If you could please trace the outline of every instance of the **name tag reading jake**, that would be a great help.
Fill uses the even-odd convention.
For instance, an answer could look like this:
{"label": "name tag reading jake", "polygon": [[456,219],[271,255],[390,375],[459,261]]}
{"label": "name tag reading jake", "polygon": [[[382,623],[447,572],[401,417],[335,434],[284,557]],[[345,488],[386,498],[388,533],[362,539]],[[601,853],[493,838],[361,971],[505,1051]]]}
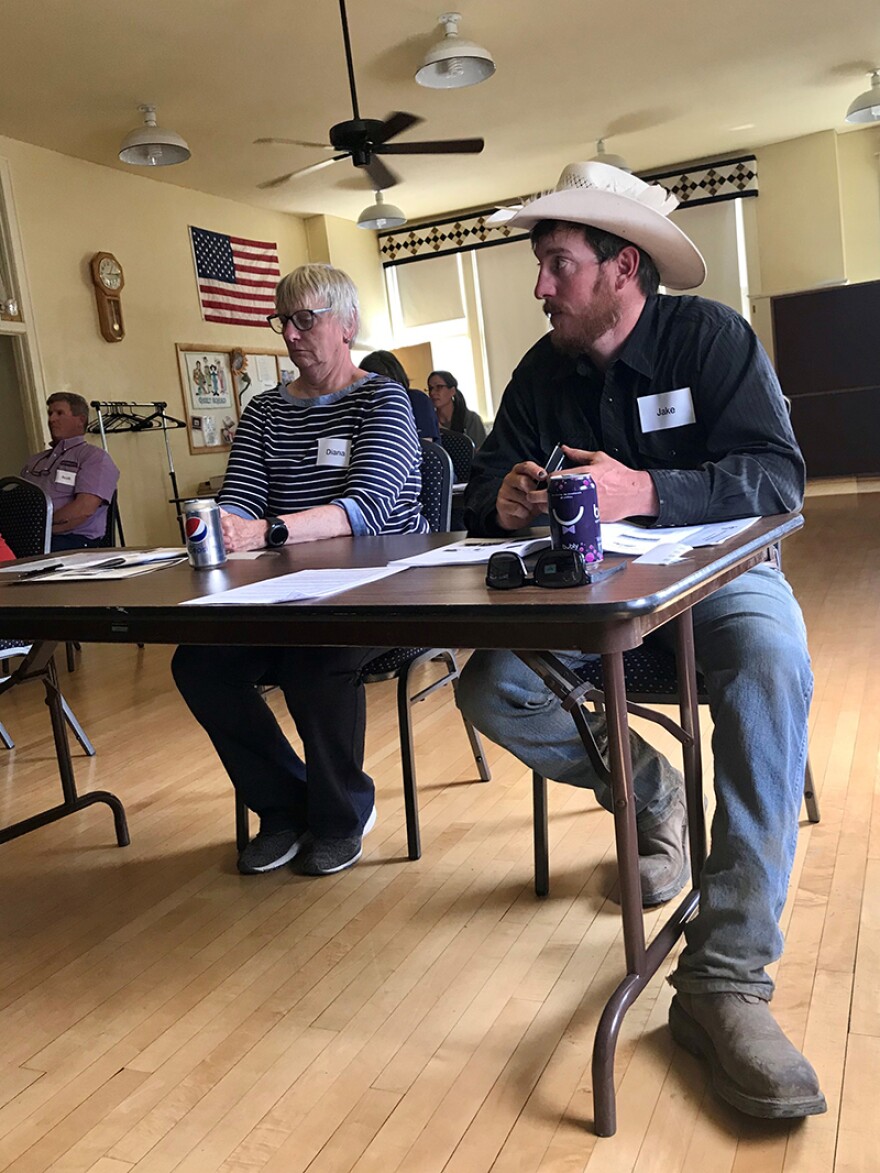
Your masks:
{"label": "name tag reading jake", "polygon": [[638,399],[641,429],[643,434],[682,426],[696,422],[690,387],[685,387],[666,392],[642,397]]}
{"label": "name tag reading jake", "polygon": [[56,483],[65,485],[74,486],[76,482],[76,470],[71,470],[60,469],[56,472],[55,481]]}
{"label": "name tag reading jake", "polygon": [[317,466],[346,467],[349,465],[351,443],[350,439],[327,438],[319,440],[318,448]]}

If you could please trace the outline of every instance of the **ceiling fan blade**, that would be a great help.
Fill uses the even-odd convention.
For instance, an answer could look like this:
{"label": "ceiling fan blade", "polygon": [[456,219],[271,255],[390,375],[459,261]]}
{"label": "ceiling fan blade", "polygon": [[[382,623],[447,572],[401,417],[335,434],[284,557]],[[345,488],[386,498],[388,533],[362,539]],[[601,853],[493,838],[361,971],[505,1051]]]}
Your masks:
{"label": "ceiling fan blade", "polygon": [[430,154],[481,153],[485,144],[482,138],[428,141],[420,142],[384,143],[373,148],[377,152],[383,154]]}
{"label": "ceiling fan blade", "polygon": [[365,168],[370,176],[374,189],[384,190],[393,186],[400,182],[399,177],[393,172],[379,159],[373,156]]}
{"label": "ceiling fan blade", "polygon": [[287,173],[272,180],[260,183],[256,186],[262,190],[274,188],[282,185],[294,178],[300,177],[327,167],[349,156],[346,154],[339,154],[330,159],[321,161],[317,163],[295,171]]}
{"label": "ceiling fan blade", "polygon": [[383,128],[379,136],[375,139],[375,143],[384,143],[388,140],[421,123],[423,119],[412,114],[398,111],[388,115],[384,122]]}
{"label": "ceiling fan blade", "polygon": [[285,138],[271,137],[262,137],[253,140],[255,145],[273,144],[286,145],[294,145],[318,149],[331,150],[335,150],[330,144]]}

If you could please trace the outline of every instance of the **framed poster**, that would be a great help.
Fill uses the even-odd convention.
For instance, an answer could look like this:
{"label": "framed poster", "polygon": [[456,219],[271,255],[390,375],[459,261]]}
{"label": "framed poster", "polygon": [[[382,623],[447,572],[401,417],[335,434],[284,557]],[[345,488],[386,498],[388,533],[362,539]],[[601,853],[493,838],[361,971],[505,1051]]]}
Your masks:
{"label": "framed poster", "polygon": [[264,351],[251,348],[237,348],[231,352],[231,363],[235,393],[239,417],[242,415],[247,405],[253,397],[277,386],[280,378],[278,363],[281,356],[276,352]]}
{"label": "framed poster", "polygon": [[228,450],[233,440],[239,417],[229,353],[198,345],[177,344],[176,348],[189,445],[191,454],[208,454]]}

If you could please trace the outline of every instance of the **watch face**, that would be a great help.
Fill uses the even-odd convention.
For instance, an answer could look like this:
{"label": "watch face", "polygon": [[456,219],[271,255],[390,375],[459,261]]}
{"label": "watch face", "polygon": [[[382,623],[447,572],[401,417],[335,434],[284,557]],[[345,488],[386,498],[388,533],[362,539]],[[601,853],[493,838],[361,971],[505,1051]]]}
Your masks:
{"label": "watch face", "polygon": [[99,263],[98,272],[99,278],[102,284],[108,289],[113,290],[117,290],[121,287],[122,279],[122,272],[121,267],[117,261],[109,257],[103,257]]}

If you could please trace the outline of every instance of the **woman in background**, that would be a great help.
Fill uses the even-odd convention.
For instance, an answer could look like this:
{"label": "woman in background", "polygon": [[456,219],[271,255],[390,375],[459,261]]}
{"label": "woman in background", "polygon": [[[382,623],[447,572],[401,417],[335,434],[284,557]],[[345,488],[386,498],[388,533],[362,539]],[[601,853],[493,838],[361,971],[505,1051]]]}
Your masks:
{"label": "woman in background", "polygon": [[360,369],[383,376],[401,385],[407,393],[411,404],[418,434],[420,439],[439,442],[440,437],[437,417],[430,400],[424,392],[411,388],[408,377],[401,363],[391,351],[379,350],[373,352],[360,361]]}
{"label": "woman in background", "polygon": [[427,383],[429,395],[433,404],[440,426],[451,431],[463,433],[469,437],[477,448],[483,443],[486,437],[485,427],[478,413],[469,409],[454,377],[449,371],[437,370],[430,373]]}

